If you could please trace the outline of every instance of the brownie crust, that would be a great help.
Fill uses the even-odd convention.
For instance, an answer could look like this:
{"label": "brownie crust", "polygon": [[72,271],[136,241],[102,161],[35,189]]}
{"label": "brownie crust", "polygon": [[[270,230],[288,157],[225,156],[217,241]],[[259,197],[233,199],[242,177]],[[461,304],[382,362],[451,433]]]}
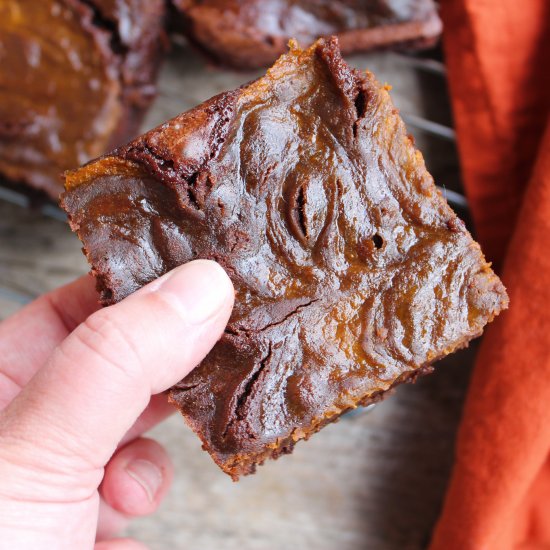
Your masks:
{"label": "brownie crust", "polygon": [[227,270],[236,290],[235,307],[224,335],[200,366],[170,391],[170,398],[220,467],[234,478],[250,473],[267,458],[275,458],[346,411],[381,398],[393,386],[428,371],[434,361],[468,344],[508,304],[505,289],[466,229],[438,191],[388,94],[371,73],[351,70],[341,58],[336,39],[322,40],[303,52],[295,43],[265,76],[240,90],[221,94],[68,176],[62,203],[82,242],[105,305],[115,303],[168,270],[198,257],[216,260]]}
{"label": "brownie crust", "polygon": [[125,142],[136,135],[143,115],[155,95],[155,79],[164,43],[162,39],[165,9],[163,0],[42,0],[38,3],[27,0],[7,0],[0,3],[0,174],[13,181],[29,184],[57,198],[63,188],[63,173]]}
{"label": "brownie crust", "polygon": [[288,42],[291,38],[297,39],[300,44],[309,45],[321,36],[338,35],[342,53],[350,53],[397,45],[419,48],[433,46],[441,32],[442,26],[434,0],[219,0],[172,0],[181,15],[180,26],[186,36],[215,63],[241,69],[251,69],[269,65],[286,51]]}

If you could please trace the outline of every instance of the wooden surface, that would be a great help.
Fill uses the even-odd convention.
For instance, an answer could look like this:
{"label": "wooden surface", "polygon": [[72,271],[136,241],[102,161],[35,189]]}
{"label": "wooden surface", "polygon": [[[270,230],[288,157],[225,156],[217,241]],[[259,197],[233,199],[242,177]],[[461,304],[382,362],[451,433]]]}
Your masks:
{"label": "wooden surface", "polygon": [[[193,434],[176,416],[154,430],[153,434],[170,449],[177,471],[174,487],[157,515],[136,521],[128,532],[156,550],[198,548],[205,550],[416,550],[425,548],[440,507],[451,464],[454,437],[474,353],[472,349],[457,354],[439,364],[436,373],[411,386],[400,387],[394,396],[367,413],[356,413],[325,429],[308,442],[298,444],[294,454],[263,466],[256,475],[235,484],[216,468]],[[0,319],[17,310],[24,301],[87,272],[78,241],[62,222],[0,200]],[[221,91],[247,82],[257,75],[211,70],[187,49],[176,49],[163,69],[158,99],[143,128],[151,127]],[[442,76],[419,73],[400,58],[387,52],[351,58],[353,65],[371,68],[380,79],[394,85],[393,100],[406,113],[425,116],[449,124]],[[417,140],[438,183],[455,190],[459,181],[453,144],[417,133]]]}

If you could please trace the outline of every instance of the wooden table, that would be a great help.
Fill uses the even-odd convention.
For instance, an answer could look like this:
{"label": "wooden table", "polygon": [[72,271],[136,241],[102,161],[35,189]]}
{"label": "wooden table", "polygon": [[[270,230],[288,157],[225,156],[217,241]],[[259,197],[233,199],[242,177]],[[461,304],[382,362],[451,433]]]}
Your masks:
{"label": "wooden table", "polygon": [[[128,533],[148,543],[152,549],[199,548],[203,550],[414,550],[425,548],[440,508],[451,465],[454,438],[474,354],[472,347],[440,363],[436,373],[412,386],[400,387],[392,398],[376,406],[371,412],[349,415],[296,448],[294,454],[263,466],[258,473],[236,484],[218,470],[206,453],[201,451],[199,441],[177,416],[155,429],[153,435],[168,447],[175,461],[177,473],[173,489],[157,515],[134,522]],[[25,301],[88,271],[77,240],[62,221],[0,200],[0,319],[10,315]],[[257,74],[219,71],[206,67],[194,53],[180,46],[174,50],[161,75],[159,97],[144,126],[149,128],[221,91],[253,79]],[[419,70],[399,54],[379,53],[350,58],[354,66],[371,68],[380,79],[394,85],[393,99],[405,114],[424,117],[449,125],[449,113],[439,64]],[[460,190],[454,143],[411,128],[437,181],[448,189]]]}

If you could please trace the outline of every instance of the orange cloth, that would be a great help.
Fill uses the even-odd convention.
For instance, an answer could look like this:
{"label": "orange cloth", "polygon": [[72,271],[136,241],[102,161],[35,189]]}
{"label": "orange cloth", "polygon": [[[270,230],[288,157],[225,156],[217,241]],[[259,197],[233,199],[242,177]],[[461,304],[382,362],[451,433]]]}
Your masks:
{"label": "orange cloth", "polygon": [[499,265],[504,258],[502,277],[510,295],[510,309],[499,317],[485,335],[472,379],[457,442],[456,461],[442,514],[433,536],[431,550],[549,550],[550,544],[550,122],[550,0],[442,0],[442,15],[445,26],[444,42],[464,180],[479,239],[489,259]]}

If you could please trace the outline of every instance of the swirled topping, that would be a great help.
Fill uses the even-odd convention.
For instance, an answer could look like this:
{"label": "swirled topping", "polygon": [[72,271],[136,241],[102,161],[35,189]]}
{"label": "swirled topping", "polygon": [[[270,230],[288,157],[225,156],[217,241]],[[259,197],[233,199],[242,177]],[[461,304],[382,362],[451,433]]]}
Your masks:
{"label": "swirled topping", "polygon": [[236,306],[224,336],[204,362],[171,391],[171,397],[224,470],[235,476],[252,471],[254,464],[284,451],[347,409],[365,403],[481,334],[483,326],[507,304],[505,290],[484,259],[481,250],[438,192],[386,91],[371,74],[353,71],[342,61],[335,41],[321,41],[305,52],[295,46],[261,79],[240,90],[221,95],[158,128],[125,147],[69,176],[64,202],[94,268],[105,303],[116,301],[175,266],[198,257],[218,260],[228,272],[236,288]]}

